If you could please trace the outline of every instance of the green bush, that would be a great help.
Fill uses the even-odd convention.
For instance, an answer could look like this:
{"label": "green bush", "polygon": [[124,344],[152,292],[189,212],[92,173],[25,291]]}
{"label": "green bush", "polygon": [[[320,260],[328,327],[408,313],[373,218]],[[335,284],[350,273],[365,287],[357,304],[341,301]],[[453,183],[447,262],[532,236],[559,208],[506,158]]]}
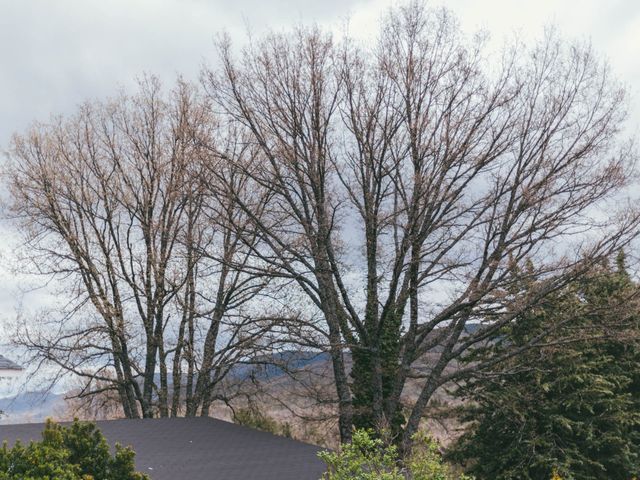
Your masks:
{"label": "green bush", "polygon": [[440,454],[438,444],[428,436],[421,434],[415,437],[415,443],[412,455],[401,465],[396,446],[386,444],[382,439],[373,437],[369,431],[363,430],[356,430],[353,435],[352,443],[343,445],[340,452],[323,451],[318,456],[328,465],[328,471],[323,475],[323,480],[471,480],[471,477],[456,475],[448,465],[444,463]]}
{"label": "green bush", "polygon": [[5,441],[0,453],[0,480],[147,480],[148,476],[135,472],[134,461],[135,453],[130,449],[116,445],[115,455],[111,455],[109,446],[105,438],[93,423],[75,421],[67,428],[48,420],[40,442],[31,442],[27,447],[18,442],[10,449]]}

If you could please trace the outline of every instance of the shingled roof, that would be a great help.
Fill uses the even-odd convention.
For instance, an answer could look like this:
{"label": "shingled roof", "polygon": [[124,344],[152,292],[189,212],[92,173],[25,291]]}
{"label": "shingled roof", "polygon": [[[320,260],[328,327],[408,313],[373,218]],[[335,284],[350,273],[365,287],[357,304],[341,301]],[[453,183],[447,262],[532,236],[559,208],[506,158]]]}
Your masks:
{"label": "shingled roof", "polygon": [[0,370],[22,370],[22,367],[21,367],[8,359],[0,355]]}
{"label": "shingled roof", "polygon": [[[152,480],[174,480],[178,479],[207,480],[318,480],[324,471],[324,465],[317,457],[318,447],[211,418],[170,418],[166,419],[120,420],[96,422],[112,446],[116,442],[133,447],[136,453],[136,465],[138,470],[149,475]],[[0,425],[0,444],[5,440],[11,444],[19,439],[24,442],[40,439],[44,424]]]}

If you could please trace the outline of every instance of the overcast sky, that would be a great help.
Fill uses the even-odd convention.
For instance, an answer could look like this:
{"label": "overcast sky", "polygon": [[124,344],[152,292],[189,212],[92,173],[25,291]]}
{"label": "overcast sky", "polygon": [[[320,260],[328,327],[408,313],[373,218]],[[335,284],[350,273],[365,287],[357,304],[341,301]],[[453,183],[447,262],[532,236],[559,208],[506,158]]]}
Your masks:
{"label": "overcast sky", "polygon": [[[47,120],[52,113],[69,113],[83,100],[112,95],[119,86],[129,87],[136,77],[144,72],[156,74],[169,84],[179,72],[189,79],[196,79],[202,62],[212,62],[214,58],[213,40],[216,34],[225,31],[238,43],[244,42],[247,30],[257,35],[269,29],[282,30],[296,23],[317,23],[339,32],[349,20],[350,32],[363,37],[376,31],[378,18],[394,3],[387,0],[30,0],[0,0],[0,58],[3,63],[0,75],[0,150],[5,148],[13,132],[22,130],[33,120]],[[555,24],[565,38],[591,39],[595,49],[608,57],[615,73],[629,88],[631,96],[631,131],[637,132],[640,119],[640,0],[449,0],[446,4],[458,17],[467,33],[482,28],[488,30],[497,42],[516,32],[528,39],[539,36],[546,24]],[[0,290],[0,318],[12,315],[18,298],[15,276],[0,273],[4,285]],[[11,253],[6,246],[8,231],[4,228],[5,239],[2,243],[5,266],[10,261]]]}
{"label": "overcast sky", "polygon": [[[135,77],[143,72],[156,73],[169,84],[178,72],[195,79],[203,61],[211,61],[214,56],[213,39],[216,33],[226,31],[238,42],[243,42],[247,29],[257,34],[271,28],[281,30],[292,24],[315,22],[338,30],[350,18],[350,31],[358,35],[375,31],[378,18],[393,3],[388,0],[46,0],[0,0],[0,57],[3,62],[0,78],[0,143],[4,148],[12,132],[21,130],[35,119],[46,120],[50,114],[67,112],[84,99],[101,98],[114,92],[118,85],[130,85]],[[636,125],[640,116],[640,1],[634,0],[450,0],[445,4],[459,17],[466,31],[485,28],[498,40],[516,31],[529,37],[539,35],[545,24],[554,23],[566,37],[591,38],[595,48],[610,58],[614,70],[629,86],[634,97],[632,109]]]}

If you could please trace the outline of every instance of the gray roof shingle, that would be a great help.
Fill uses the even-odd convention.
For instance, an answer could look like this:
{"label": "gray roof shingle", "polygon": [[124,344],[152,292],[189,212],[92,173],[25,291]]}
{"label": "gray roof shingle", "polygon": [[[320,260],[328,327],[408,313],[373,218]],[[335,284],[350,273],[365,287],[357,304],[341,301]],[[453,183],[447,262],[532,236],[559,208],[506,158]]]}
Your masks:
{"label": "gray roof shingle", "polygon": [[[115,442],[132,446],[136,453],[136,465],[138,470],[149,475],[152,480],[318,480],[325,470],[324,464],[316,457],[320,448],[297,441],[210,418],[168,418],[164,419],[118,420],[96,422],[112,446]],[[11,444],[18,439],[23,441],[38,440],[44,424],[0,425],[0,444],[5,440]]]}
{"label": "gray roof shingle", "polygon": [[6,358],[1,355],[0,356],[0,369],[11,370],[23,370],[20,366]]}

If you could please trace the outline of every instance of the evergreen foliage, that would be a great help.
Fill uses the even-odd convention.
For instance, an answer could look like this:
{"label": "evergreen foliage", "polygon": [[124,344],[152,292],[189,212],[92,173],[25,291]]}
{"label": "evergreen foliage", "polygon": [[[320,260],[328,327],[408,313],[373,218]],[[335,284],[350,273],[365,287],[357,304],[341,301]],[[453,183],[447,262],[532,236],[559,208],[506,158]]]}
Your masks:
{"label": "evergreen foliage", "polygon": [[[510,327],[498,333],[494,339],[493,354],[508,348],[523,346],[552,321],[559,326],[543,347],[529,350],[517,360],[505,361],[485,376],[469,381],[457,394],[469,400],[460,417],[471,426],[451,452],[451,457],[469,465],[468,471],[481,479],[501,480],[554,478],[589,480],[627,480],[640,474],[640,346],[638,342],[638,320],[634,303],[638,288],[624,269],[624,256],[620,253],[615,270],[605,265],[595,274],[576,284],[561,289]],[[524,295],[533,286],[521,281],[517,294]]]}
{"label": "evergreen foliage", "polygon": [[149,478],[145,475],[135,472],[134,453],[131,449],[116,445],[115,454],[111,454],[109,446],[105,438],[93,423],[81,422],[76,420],[68,428],[48,421],[42,435],[42,442],[31,442],[27,447],[18,442],[11,448],[5,443],[0,451],[0,480],[144,480]]}

